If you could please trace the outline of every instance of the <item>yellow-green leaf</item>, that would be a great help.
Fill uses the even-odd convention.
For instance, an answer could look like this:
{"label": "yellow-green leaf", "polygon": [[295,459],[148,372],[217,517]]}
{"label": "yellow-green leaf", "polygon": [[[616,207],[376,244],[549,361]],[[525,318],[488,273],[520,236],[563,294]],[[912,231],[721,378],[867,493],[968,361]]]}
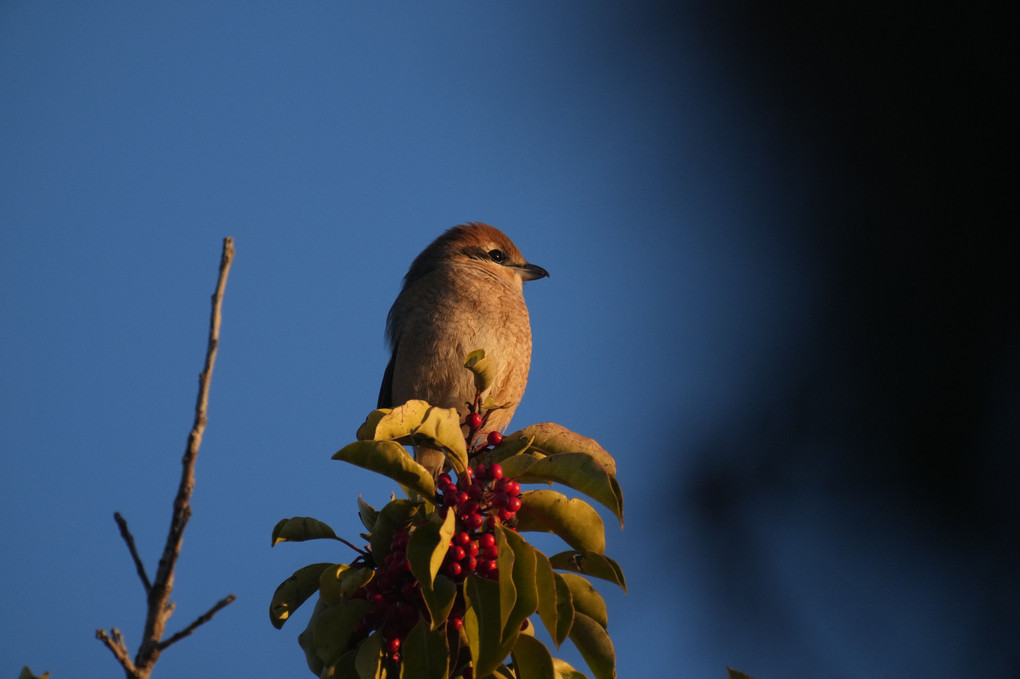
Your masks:
{"label": "yellow-green leaf", "polygon": [[358,511],[359,517],[367,530],[370,531],[373,529],[378,513],[373,507],[363,500],[361,494],[358,495]]}
{"label": "yellow-green leaf", "polygon": [[603,554],[581,551],[577,552],[567,551],[556,554],[550,557],[550,562],[555,569],[567,570],[613,582],[626,592],[626,583],[622,569],[614,560]]}
{"label": "yellow-green leaf", "polygon": [[[502,535],[505,542],[513,553],[514,559],[512,566],[512,579],[516,594],[515,601],[504,625],[503,640],[506,641],[520,631],[521,624],[537,611],[539,605],[536,578],[536,550],[513,531],[499,528],[497,534]],[[504,567],[500,564],[500,583],[506,578]]]}
{"label": "yellow-green leaf", "polygon": [[424,620],[420,620],[408,634],[401,647],[401,664],[400,675],[401,679],[447,679],[449,652],[444,632],[430,630],[429,626]]}
{"label": "yellow-green leaf", "polygon": [[320,612],[312,629],[312,641],[316,654],[325,666],[336,662],[347,649],[353,631],[373,606],[364,598],[347,601],[340,605],[328,606]]}
{"label": "yellow-green leaf", "polygon": [[605,550],[605,539],[603,522],[597,512],[587,503],[577,498],[569,498],[558,492],[550,490],[537,490],[521,493],[521,507],[517,514],[519,531],[535,531],[555,533],[576,550],[600,553]]}
{"label": "yellow-green leaf", "polygon": [[[610,509],[617,517],[623,528],[623,500],[622,491],[618,483],[602,463],[586,453],[556,453],[527,465],[518,462],[512,465],[510,459],[504,465],[504,475],[522,482],[560,483],[583,493]],[[528,456],[518,456],[523,461]]]}
{"label": "yellow-green leaf", "polygon": [[474,663],[476,676],[484,677],[493,672],[509,654],[509,650],[501,644],[501,632],[500,595],[499,586],[496,582],[476,576],[472,574],[464,581],[464,591],[466,603],[466,611],[464,619],[464,628]]}
{"label": "yellow-green leaf", "polygon": [[366,420],[358,430],[356,436],[359,441],[379,441],[390,440],[395,441],[410,436],[421,423],[431,406],[424,400],[411,400],[393,409],[378,409],[369,414]]}
{"label": "yellow-green leaf", "polygon": [[604,467],[611,476],[616,476],[616,466],[614,458],[594,440],[571,431],[560,425],[553,423],[542,423],[528,426],[520,432],[523,436],[532,437],[530,448],[531,452],[539,452],[547,456],[560,453],[580,453],[590,456]]}
{"label": "yellow-green leaf", "polygon": [[555,673],[555,679],[587,679],[584,675],[575,669],[566,662],[558,658],[554,658],[553,661]]}
{"label": "yellow-green leaf", "polygon": [[555,671],[552,656],[544,644],[532,636],[522,634],[518,639],[512,654],[517,673],[517,679],[548,679],[555,676]]}
{"label": "yellow-green leaf", "polygon": [[455,513],[451,509],[447,514],[445,520],[440,518],[439,512],[434,512],[425,523],[417,526],[411,535],[406,551],[411,571],[423,586],[431,586],[442,564],[450,545],[450,541],[455,531]]}
{"label": "yellow-green leaf", "polygon": [[495,377],[496,370],[494,365],[485,354],[484,349],[477,349],[468,354],[464,366],[473,373],[475,390],[479,392],[484,392],[489,389]]}
{"label": "yellow-green leaf", "polygon": [[46,672],[38,676],[34,675],[28,666],[24,666],[21,671],[19,675],[19,679],[46,679],[50,676],[50,672]]}
{"label": "yellow-green leaf", "polygon": [[524,434],[520,431],[505,435],[500,443],[484,453],[479,459],[479,461],[488,464],[495,462],[505,463],[516,456],[528,450],[533,438]]}
{"label": "yellow-green leaf", "polygon": [[574,624],[570,633],[570,637],[591,670],[596,679],[615,679],[615,652],[611,641],[607,632],[600,624],[584,614],[575,613]]}
{"label": "yellow-green leaf", "polygon": [[499,594],[500,625],[501,633],[500,640],[505,641],[509,632],[518,631],[508,629],[508,620],[516,602],[517,592],[514,578],[512,577],[515,560],[515,554],[507,542],[506,532],[500,528],[495,531],[496,546],[498,551],[497,559]]}
{"label": "yellow-green leaf", "polygon": [[447,453],[447,457],[454,469],[460,474],[466,469],[468,461],[466,443],[460,422],[461,418],[456,408],[442,408],[434,407],[429,409],[420,425],[414,431],[406,443],[425,446],[443,450]]}
{"label": "yellow-green leaf", "polygon": [[422,594],[431,619],[433,629],[438,628],[446,622],[454,604],[457,592],[457,587],[454,582],[442,574],[438,574],[430,587],[422,586]]}
{"label": "yellow-green leaf", "polygon": [[329,605],[335,605],[349,598],[352,594],[371,580],[374,574],[374,569],[363,567],[353,567],[346,564],[334,564],[324,569],[320,575],[319,582],[320,597]]}
{"label": "yellow-green leaf", "polygon": [[593,619],[605,628],[608,624],[608,614],[606,605],[604,600],[587,579],[572,573],[562,573],[560,575],[568,586],[575,611],[586,615]]}
{"label": "yellow-green leaf", "polygon": [[421,503],[403,499],[389,501],[378,513],[375,524],[370,535],[370,545],[373,558],[376,563],[381,565],[389,552],[393,534],[397,530],[408,526],[412,518],[422,507]]}
{"label": "yellow-green leaf", "polygon": [[325,671],[324,664],[317,654],[313,639],[313,633],[314,627],[317,623],[320,615],[325,611],[327,606],[320,598],[316,603],[305,629],[298,636],[298,642],[300,646],[305,654],[306,662],[312,673],[318,675]]}
{"label": "yellow-green leaf", "polygon": [[536,582],[538,601],[538,612],[555,645],[559,647],[567,637],[573,621],[574,610],[569,589],[560,574],[554,572],[549,560],[543,553],[536,551]]}
{"label": "yellow-green leaf", "polygon": [[320,576],[323,570],[334,564],[324,563],[316,563],[302,568],[294,572],[292,576],[279,585],[274,593],[270,607],[270,614],[271,622],[275,628],[280,629],[293,612],[306,600],[318,590]]}
{"label": "yellow-green leaf", "polygon": [[308,517],[295,517],[288,519],[282,519],[275,526],[272,533],[272,546],[285,541],[292,541],[296,542],[317,539],[336,539],[336,534],[328,525],[316,519]]}
{"label": "yellow-green leaf", "polygon": [[430,501],[434,501],[435,493],[435,485],[431,474],[413,459],[403,446],[394,441],[358,441],[343,448],[333,455],[333,459],[348,462],[362,468],[382,474],[392,479],[407,488],[414,490]]}
{"label": "yellow-green leaf", "polygon": [[358,675],[362,679],[385,679],[386,673],[382,653],[382,635],[376,631],[359,644],[355,660],[355,665]]}

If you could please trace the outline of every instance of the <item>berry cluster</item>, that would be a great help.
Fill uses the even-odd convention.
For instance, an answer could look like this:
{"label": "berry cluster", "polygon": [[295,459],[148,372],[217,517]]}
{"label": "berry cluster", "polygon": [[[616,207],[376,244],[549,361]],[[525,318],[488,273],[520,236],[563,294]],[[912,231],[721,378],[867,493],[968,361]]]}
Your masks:
{"label": "berry cluster", "polygon": [[418,621],[425,609],[419,583],[412,574],[406,556],[406,548],[410,535],[406,528],[394,532],[389,551],[382,564],[378,565],[374,577],[354,594],[351,598],[364,598],[374,606],[354,630],[353,637],[357,639],[367,637],[372,630],[380,629],[383,637],[383,650],[393,661],[400,662],[399,651],[403,640]]}
{"label": "berry cluster", "polygon": [[458,582],[472,572],[494,580],[498,575],[497,559],[498,551],[493,530],[497,524],[515,525],[516,513],[521,506],[519,482],[503,478],[503,468],[497,463],[488,466],[481,464],[467,470],[455,484],[449,474],[441,474],[438,479],[437,503],[443,517],[451,510],[455,512],[457,531],[451,540],[442,569],[447,576]]}

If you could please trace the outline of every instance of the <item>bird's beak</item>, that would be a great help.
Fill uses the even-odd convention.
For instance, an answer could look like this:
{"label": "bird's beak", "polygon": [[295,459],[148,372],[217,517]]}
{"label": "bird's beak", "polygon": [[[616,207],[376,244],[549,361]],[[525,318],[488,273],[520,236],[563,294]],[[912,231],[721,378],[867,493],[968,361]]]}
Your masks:
{"label": "bird's beak", "polygon": [[549,273],[542,267],[529,263],[518,267],[518,269],[523,280],[528,281],[550,276]]}

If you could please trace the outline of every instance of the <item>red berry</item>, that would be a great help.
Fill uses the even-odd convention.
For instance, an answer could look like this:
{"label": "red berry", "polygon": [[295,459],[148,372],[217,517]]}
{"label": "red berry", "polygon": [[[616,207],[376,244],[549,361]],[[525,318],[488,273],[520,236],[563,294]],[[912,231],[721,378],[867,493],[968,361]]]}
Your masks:
{"label": "red berry", "polygon": [[473,513],[466,516],[462,519],[465,526],[471,530],[478,530],[482,525],[484,521],[483,517],[477,513]]}
{"label": "red berry", "polygon": [[485,548],[495,544],[495,537],[492,533],[487,533],[479,536],[479,543],[480,547]]}
{"label": "red berry", "polygon": [[462,546],[466,545],[471,542],[470,535],[466,532],[463,531],[456,533],[452,540],[454,544]]}
{"label": "red berry", "polygon": [[478,555],[479,551],[479,543],[476,539],[475,541],[471,541],[467,548],[467,552],[469,556],[474,557]]}
{"label": "red berry", "polygon": [[470,572],[475,570],[477,566],[477,560],[475,556],[468,555],[461,564],[463,564],[463,568],[466,572]]}
{"label": "red berry", "polygon": [[488,445],[493,446],[499,445],[503,439],[503,435],[498,431],[490,431],[487,437],[487,441]]}
{"label": "red berry", "polygon": [[497,514],[497,518],[502,522],[506,522],[510,520],[516,513],[504,508],[499,510]]}
{"label": "red berry", "polygon": [[463,626],[463,619],[459,617],[449,617],[449,623],[453,630],[460,630]]}
{"label": "red berry", "polygon": [[496,544],[492,544],[485,547],[482,552],[482,557],[486,559],[494,559],[498,557],[498,548]]}
{"label": "red berry", "polygon": [[459,546],[455,546],[450,548],[448,554],[453,561],[461,561],[466,557],[466,553],[463,547]]}
{"label": "red berry", "polygon": [[494,493],[491,499],[491,503],[493,507],[499,509],[507,507],[508,502],[509,498],[505,493]]}
{"label": "red berry", "polygon": [[401,642],[399,638],[392,638],[385,641],[384,649],[388,653],[395,653],[400,649]]}
{"label": "red berry", "polygon": [[443,567],[444,571],[448,576],[456,578],[461,574],[462,570],[461,564],[457,562],[449,562]]}
{"label": "red berry", "polygon": [[510,511],[515,513],[520,510],[522,503],[520,497],[508,497],[507,508]]}
{"label": "red berry", "polygon": [[506,491],[508,495],[514,496],[519,495],[521,491],[520,484],[516,481],[509,481],[506,486]]}
{"label": "red berry", "polygon": [[[490,477],[495,480],[501,479],[503,475],[503,469],[499,463],[493,463],[490,468]],[[489,437],[493,434],[498,432],[491,432]],[[499,436],[502,438],[502,435]]]}
{"label": "red berry", "polygon": [[477,413],[470,413],[467,417],[465,422],[469,428],[473,429],[477,429],[481,427],[482,423],[482,416]]}
{"label": "red berry", "polygon": [[474,472],[475,476],[479,479],[483,479],[487,478],[488,474],[488,468],[483,464],[479,464],[474,468]]}

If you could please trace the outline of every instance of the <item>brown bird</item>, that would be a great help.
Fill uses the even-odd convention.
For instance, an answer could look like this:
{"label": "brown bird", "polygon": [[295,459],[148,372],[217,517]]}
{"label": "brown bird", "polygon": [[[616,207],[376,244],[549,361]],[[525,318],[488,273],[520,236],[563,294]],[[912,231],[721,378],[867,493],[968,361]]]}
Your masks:
{"label": "brown bird", "polygon": [[[379,408],[395,407],[411,399],[422,399],[437,407],[457,408],[463,418],[467,413],[467,404],[475,398],[473,376],[463,365],[468,352],[482,348],[495,368],[495,379],[483,397],[490,397],[497,403],[511,403],[508,408],[491,412],[486,427],[502,432],[507,426],[524,392],[529,372],[532,342],[529,318],[523,295],[523,282],[549,276],[547,270],[527,262],[512,241],[501,231],[485,223],[468,223],[447,230],[419,254],[412,264],[388,316],[386,333],[392,352],[380,389]],[[435,474],[443,467],[444,457],[438,450],[416,449],[417,461]]]}

